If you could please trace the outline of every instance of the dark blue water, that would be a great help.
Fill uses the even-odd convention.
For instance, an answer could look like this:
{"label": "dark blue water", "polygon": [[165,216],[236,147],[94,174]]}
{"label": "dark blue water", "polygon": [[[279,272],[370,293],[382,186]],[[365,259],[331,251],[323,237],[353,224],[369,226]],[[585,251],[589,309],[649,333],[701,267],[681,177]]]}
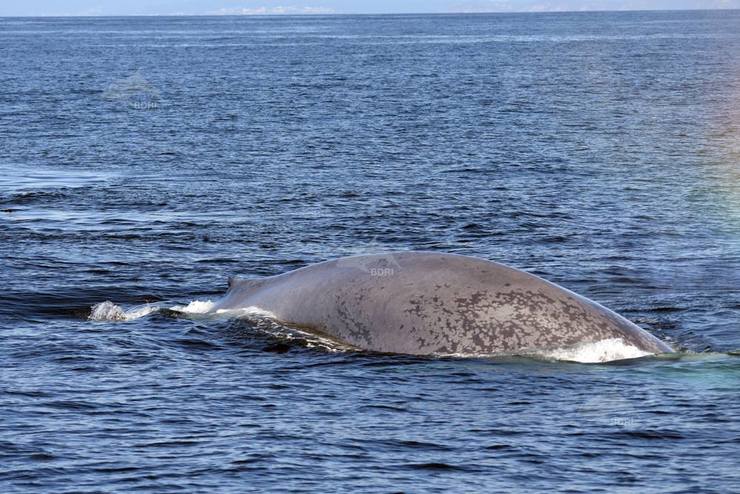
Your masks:
{"label": "dark blue water", "polygon": [[[266,491],[347,492],[727,492],[740,490],[740,357],[740,230],[740,12],[237,18],[0,19],[0,485],[2,492],[225,492]],[[142,304],[167,307],[218,298],[229,275],[266,276],[342,255],[398,249],[439,250],[493,259],[538,274],[613,308],[681,350],[677,355],[593,365],[526,359],[434,359],[335,351],[264,322],[187,317],[162,309],[143,316]],[[92,306],[109,299],[129,313],[128,321],[89,321]]]}

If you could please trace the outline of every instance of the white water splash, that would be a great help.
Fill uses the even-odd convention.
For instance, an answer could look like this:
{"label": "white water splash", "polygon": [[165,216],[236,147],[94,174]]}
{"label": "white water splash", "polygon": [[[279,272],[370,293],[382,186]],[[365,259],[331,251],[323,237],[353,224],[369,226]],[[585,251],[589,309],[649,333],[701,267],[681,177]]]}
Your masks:
{"label": "white water splash", "polygon": [[217,310],[216,313],[220,315],[225,314],[225,315],[244,316],[256,316],[276,320],[277,318],[273,313],[259,308],[254,306],[250,306],[245,308],[240,309],[228,310]]}
{"label": "white water splash", "polygon": [[620,338],[611,338],[592,343],[588,343],[572,347],[552,350],[545,352],[541,355],[547,358],[558,360],[585,363],[600,363],[609,362],[617,360],[630,359],[653,355],[625,342]]}
{"label": "white water splash", "polygon": [[126,310],[110,301],[105,301],[91,306],[91,313],[87,319],[94,321],[128,321],[138,319],[157,311],[160,308],[156,305],[150,304],[139,306]]}
{"label": "white water splash", "polygon": [[194,300],[185,305],[175,305],[167,307],[161,303],[157,304],[148,304],[127,309],[108,301],[98,303],[91,307],[91,313],[87,319],[94,321],[131,321],[148,315],[163,309],[177,312],[186,316],[196,317],[203,316],[248,317],[256,317],[275,319],[275,314],[253,306],[237,309],[222,309],[214,310],[216,303],[210,300]]}
{"label": "white water splash", "polygon": [[190,302],[184,306],[179,306],[177,305],[170,308],[171,310],[179,312],[186,314],[205,314],[211,311],[216,304],[210,300],[203,301],[199,300],[195,300]]}
{"label": "white water splash", "polygon": [[199,300],[195,300],[184,306],[174,306],[169,309],[175,311],[188,315],[210,315],[232,317],[239,317],[256,316],[268,318],[275,318],[274,314],[268,311],[252,306],[236,309],[215,309],[217,304],[210,300],[203,301]]}

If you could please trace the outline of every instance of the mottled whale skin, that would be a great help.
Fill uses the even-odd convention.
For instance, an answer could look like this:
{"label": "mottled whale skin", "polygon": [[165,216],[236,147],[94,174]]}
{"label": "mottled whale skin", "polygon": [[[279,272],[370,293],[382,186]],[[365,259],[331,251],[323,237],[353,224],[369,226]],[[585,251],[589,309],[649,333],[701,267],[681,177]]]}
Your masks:
{"label": "mottled whale skin", "polygon": [[212,310],[243,310],[264,311],[279,322],[314,332],[361,349],[380,352],[426,355],[468,355],[515,354],[570,347],[615,338],[649,353],[663,353],[673,351],[668,345],[624,318],[596,303],[541,278],[501,264],[477,258],[453,254],[408,251],[344,258],[320,263],[275,276],[257,279],[231,278],[229,290]]}

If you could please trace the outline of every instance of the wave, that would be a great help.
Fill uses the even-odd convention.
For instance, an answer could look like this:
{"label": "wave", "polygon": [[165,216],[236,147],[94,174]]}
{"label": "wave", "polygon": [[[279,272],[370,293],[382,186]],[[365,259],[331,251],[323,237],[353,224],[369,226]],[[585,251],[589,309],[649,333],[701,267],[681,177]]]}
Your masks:
{"label": "wave", "polygon": [[92,305],[88,319],[91,321],[106,321],[113,322],[132,321],[155,313],[159,313],[165,311],[188,316],[193,316],[210,313],[214,307],[215,303],[209,300],[205,301],[196,300],[184,305],[176,305],[169,307],[165,303],[147,304],[126,309],[110,301],[106,301]]}
{"label": "wave", "polygon": [[88,319],[92,321],[128,321],[138,319],[160,310],[159,304],[147,304],[126,310],[110,301],[105,301],[100,303],[96,304],[91,307],[91,312]]}
{"label": "wave", "polygon": [[496,359],[520,358],[520,357],[538,360],[584,363],[601,363],[638,358],[655,355],[654,353],[646,352],[625,342],[620,338],[612,338],[595,342],[582,344],[574,346],[546,350],[535,349],[521,353],[501,353],[489,354],[469,353],[435,354],[439,357]]}
{"label": "wave", "polygon": [[184,306],[179,306],[177,305],[170,308],[170,310],[181,313],[186,314],[194,315],[199,314],[206,314],[210,312],[216,304],[210,300],[205,301],[195,300]]}
{"label": "wave", "polygon": [[538,356],[550,359],[583,363],[604,363],[618,360],[633,359],[653,355],[625,342],[620,338],[612,338],[590,343],[586,343],[572,347],[562,348],[541,352]]}
{"label": "wave", "polygon": [[252,306],[239,309],[221,309],[213,310],[216,304],[210,300],[205,301],[195,300],[184,306],[173,306],[168,309],[180,314],[192,316],[205,315],[231,318],[250,317],[254,316],[272,319],[277,319],[273,313]]}
{"label": "wave", "polygon": [[222,309],[214,310],[215,302],[208,300],[194,300],[185,305],[175,305],[169,306],[165,303],[147,304],[127,309],[110,301],[106,301],[93,305],[87,320],[96,321],[129,321],[136,320],[154,313],[163,312],[192,317],[203,316],[224,316],[233,318],[255,316],[275,319],[274,314],[255,307],[247,307],[242,309],[226,310]]}

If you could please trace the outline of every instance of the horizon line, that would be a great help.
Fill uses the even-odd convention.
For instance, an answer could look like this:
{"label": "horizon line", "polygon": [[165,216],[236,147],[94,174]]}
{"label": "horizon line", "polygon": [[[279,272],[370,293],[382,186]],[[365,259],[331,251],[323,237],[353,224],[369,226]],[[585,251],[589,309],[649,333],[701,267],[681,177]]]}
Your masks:
{"label": "horizon line", "polygon": [[607,13],[652,12],[707,12],[740,11],[740,8],[686,8],[664,9],[649,9],[608,9],[578,10],[549,10],[535,11],[531,10],[511,11],[464,11],[466,10],[443,12],[380,12],[376,13],[368,12],[338,12],[304,13],[297,12],[289,13],[202,13],[198,14],[180,13],[140,14],[53,14],[17,15],[0,15],[0,19],[13,18],[110,18],[133,17],[262,17],[316,17],[339,16],[402,16],[425,15],[487,15],[496,14],[500,15],[523,14],[552,14]]}

